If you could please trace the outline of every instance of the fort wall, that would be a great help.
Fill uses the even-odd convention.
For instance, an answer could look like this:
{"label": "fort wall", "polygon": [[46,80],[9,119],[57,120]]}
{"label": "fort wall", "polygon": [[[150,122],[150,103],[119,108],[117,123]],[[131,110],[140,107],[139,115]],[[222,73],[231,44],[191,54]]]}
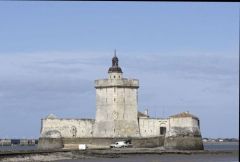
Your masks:
{"label": "fort wall", "polygon": [[168,119],[152,118],[139,118],[139,123],[140,133],[142,137],[147,137],[158,136],[163,135],[160,131],[160,127],[165,127],[167,132],[169,130]]}
{"label": "fort wall", "polygon": [[96,120],[90,119],[61,119],[51,114],[46,118],[42,120],[41,136],[39,140],[39,148],[43,149],[56,148],[62,148],[64,144],[87,144],[108,146],[113,143],[120,140],[125,140],[130,138],[134,147],[154,147],[163,146],[170,149],[196,149],[200,150],[203,149],[202,139],[201,136],[199,119],[193,115],[185,112],[174,115],[166,119],[154,118],[150,118],[147,113],[142,113],[138,112],[138,95],[139,81],[136,79],[129,79],[123,78],[122,71],[118,64],[118,59],[115,54],[112,60],[112,67],[109,68],[108,73],[108,79],[95,80],[96,96]]}
{"label": "fort wall", "polygon": [[55,149],[60,149],[64,147],[66,145],[73,145],[86,144],[89,146],[94,145],[100,147],[108,147],[113,143],[124,140],[131,140],[131,143],[133,147],[138,148],[146,148],[159,147],[164,145],[164,136],[157,136],[155,137],[141,138],[137,137],[127,138],[112,138],[102,137],[82,138],[40,138],[39,141],[41,143],[38,147],[38,149],[44,150]]}
{"label": "fort wall", "polygon": [[[49,118],[44,118],[46,119],[42,119],[42,122],[41,137],[44,137],[57,138],[60,137],[58,136],[67,138],[84,137],[92,137],[93,132],[94,120],[90,119],[63,119],[57,118],[53,119]],[[55,134],[59,131],[59,135]]]}

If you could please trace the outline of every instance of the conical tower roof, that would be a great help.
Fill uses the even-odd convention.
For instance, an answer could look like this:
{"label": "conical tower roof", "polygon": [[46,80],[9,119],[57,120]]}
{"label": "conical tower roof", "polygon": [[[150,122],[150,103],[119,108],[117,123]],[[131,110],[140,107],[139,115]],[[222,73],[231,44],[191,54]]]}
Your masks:
{"label": "conical tower roof", "polygon": [[118,65],[118,57],[116,55],[116,49],[114,52],[114,57],[112,59],[112,67],[109,68],[108,73],[122,73],[122,71],[120,67]]}

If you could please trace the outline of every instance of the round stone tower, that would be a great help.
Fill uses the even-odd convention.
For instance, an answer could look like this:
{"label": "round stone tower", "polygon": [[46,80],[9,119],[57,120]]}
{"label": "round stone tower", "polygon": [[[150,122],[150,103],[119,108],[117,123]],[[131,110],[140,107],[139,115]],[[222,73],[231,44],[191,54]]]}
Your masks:
{"label": "round stone tower", "polygon": [[95,80],[96,96],[96,117],[94,129],[93,134],[94,137],[138,137],[140,136],[139,132],[139,128],[137,118],[137,104],[138,102],[137,91],[139,87],[139,81],[135,79],[129,79],[123,78],[123,73],[121,69],[118,64],[118,59],[116,55],[116,50],[112,59],[112,65],[108,71],[108,79]]}

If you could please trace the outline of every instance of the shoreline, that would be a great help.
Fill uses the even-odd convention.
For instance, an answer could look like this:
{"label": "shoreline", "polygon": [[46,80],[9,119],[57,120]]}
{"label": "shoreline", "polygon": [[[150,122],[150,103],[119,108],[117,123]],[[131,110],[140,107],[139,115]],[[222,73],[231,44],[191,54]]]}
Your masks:
{"label": "shoreline", "polygon": [[219,142],[213,141],[209,141],[207,142],[203,142],[203,144],[239,144],[239,141],[235,141],[231,142],[227,141],[228,142]]}
{"label": "shoreline", "polygon": [[199,154],[220,155],[226,154],[235,155],[239,156],[239,150],[224,150],[218,151],[214,150],[165,150],[162,148],[157,147],[159,148],[135,148],[113,149],[99,149],[77,150],[47,150],[49,151],[43,150],[38,150],[16,151],[0,151],[0,161],[10,161],[14,162],[19,161],[46,161],[67,160],[73,159],[100,158],[119,158],[128,155],[134,155],[151,154],[160,155],[173,154],[188,155]]}

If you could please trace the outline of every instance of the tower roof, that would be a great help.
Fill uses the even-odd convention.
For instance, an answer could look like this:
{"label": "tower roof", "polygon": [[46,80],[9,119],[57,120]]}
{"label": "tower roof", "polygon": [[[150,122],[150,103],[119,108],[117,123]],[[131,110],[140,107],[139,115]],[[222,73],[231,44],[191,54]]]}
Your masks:
{"label": "tower roof", "polygon": [[114,57],[112,59],[112,67],[109,68],[108,73],[114,73],[112,72],[117,73],[122,73],[122,71],[120,67],[118,65],[118,57],[116,55],[116,49],[114,52]]}
{"label": "tower roof", "polygon": [[57,116],[53,114],[49,114],[45,119],[57,119]]}
{"label": "tower roof", "polygon": [[197,119],[199,118],[193,115],[188,112],[183,112],[175,115],[173,115],[169,117],[176,118],[180,118],[187,117],[191,117]]}

